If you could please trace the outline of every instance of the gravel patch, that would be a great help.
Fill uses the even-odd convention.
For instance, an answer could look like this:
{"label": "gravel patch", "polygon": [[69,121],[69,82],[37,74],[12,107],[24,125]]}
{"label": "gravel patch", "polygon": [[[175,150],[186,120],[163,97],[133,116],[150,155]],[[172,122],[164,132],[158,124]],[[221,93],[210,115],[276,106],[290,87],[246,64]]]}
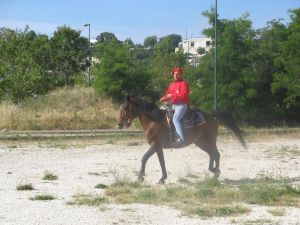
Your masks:
{"label": "gravel patch", "polygon": [[[126,224],[168,225],[173,224],[183,225],[206,224],[300,224],[300,208],[285,207],[285,214],[281,216],[274,216],[267,211],[273,207],[260,206],[246,206],[251,208],[251,212],[244,215],[206,219],[195,216],[186,216],[180,211],[170,207],[139,204],[106,204],[101,207],[71,205],[67,203],[72,200],[74,195],[83,194],[95,195],[103,194],[103,189],[94,188],[99,183],[109,185],[113,183],[117,174],[125,174],[135,179],[139,170],[142,157],[148,146],[142,138],[138,145],[128,146],[123,143],[109,144],[102,142],[83,140],[76,144],[67,141],[63,144],[32,142],[17,142],[13,143],[0,142],[0,225],[8,225],[41,224],[46,225],[85,224],[94,225],[105,224],[109,225]],[[267,140],[250,142],[247,150],[243,149],[234,139],[222,137],[218,142],[221,159],[220,164],[221,174],[219,179],[223,182],[237,182],[243,179],[253,179],[263,176],[288,177],[294,179],[295,186],[300,184],[300,139],[295,137],[283,137]],[[212,175],[208,170],[209,159],[207,154],[192,145],[184,149],[164,150],[168,175],[167,184],[178,183],[178,179],[189,174],[196,175],[199,180]],[[153,155],[147,162],[145,182],[155,185],[161,176],[161,172],[157,156]],[[29,199],[39,194],[52,195],[56,199],[49,201],[33,201]],[[58,176],[58,180],[48,181],[42,179],[46,170]],[[16,187],[21,184],[32,184],[34,191],[17,191]]]}

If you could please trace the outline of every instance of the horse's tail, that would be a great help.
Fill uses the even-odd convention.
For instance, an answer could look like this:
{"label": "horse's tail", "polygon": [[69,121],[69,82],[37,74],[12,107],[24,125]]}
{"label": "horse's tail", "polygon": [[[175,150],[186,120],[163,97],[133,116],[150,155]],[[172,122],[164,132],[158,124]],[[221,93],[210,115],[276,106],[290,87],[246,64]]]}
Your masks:
{"label": "horse's tail", "polygon": [[233,131],[233,132],[237,138],[243,146],[245,148],[247,148],[247,146],[245,138],[246,132],[240,129],[239,127],[233,118],[231,114],[224,112],[216,112],[212,115],[218,120],[225,125],[225,127]]}

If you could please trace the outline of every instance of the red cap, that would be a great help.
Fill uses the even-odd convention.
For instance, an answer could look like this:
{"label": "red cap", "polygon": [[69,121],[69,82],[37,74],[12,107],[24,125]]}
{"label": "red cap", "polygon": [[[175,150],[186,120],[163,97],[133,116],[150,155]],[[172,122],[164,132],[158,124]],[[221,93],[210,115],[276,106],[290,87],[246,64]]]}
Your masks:
{"label": "red cap", "polygon": [[172,75],[174,75],[174,72],[179,72],[181,75],[183,72],[183,68],[176,66],[178,67],[174,67],[172,70]]}

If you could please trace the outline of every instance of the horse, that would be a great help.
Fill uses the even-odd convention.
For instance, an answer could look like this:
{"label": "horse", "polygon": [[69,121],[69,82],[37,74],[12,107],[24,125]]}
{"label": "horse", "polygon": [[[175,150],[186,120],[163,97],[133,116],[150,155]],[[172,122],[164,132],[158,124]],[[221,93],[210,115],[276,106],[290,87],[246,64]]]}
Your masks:
{"label": "horse", "polygon": [[[157,183],[164,184],[167,177],[164,155],[163,151],[170,132],[170,126],[167,121],[167,111],[159,108],[158,105],[150,101],[128,95],[126,95],[120,109],[120,113],[117,127],[120,129],[130,127],[134,118],[138,118],[143,128],[147,141],[150,146],[142,158],[140,171],[138,177],[138,181],[143,181],[145,175],[145,171],[147,160],[155,153],[157,154],[162,172],[162,176]],[[205,120],[204,124],[187,129],[184,130],[185,142],[183,148],[193,143],[209,155],[209,170],[213,173],[215,177],[218,177],[220,173],[219,165],[220,155],[216,143],[219,123],[221,123],[227,128],[232,131],[244,148],[246,148],[246,142],[244,137],[245,132],[240,129],[230,114],[222,112],[211,114],[202,112]]]}

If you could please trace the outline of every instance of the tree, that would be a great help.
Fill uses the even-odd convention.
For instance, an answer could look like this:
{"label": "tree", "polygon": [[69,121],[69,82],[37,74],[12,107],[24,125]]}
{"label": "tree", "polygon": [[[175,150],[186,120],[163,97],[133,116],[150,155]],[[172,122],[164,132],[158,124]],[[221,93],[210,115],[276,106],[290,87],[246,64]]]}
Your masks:
{"label": "tree", "polygon": [[[278,20],[272,20],[262,29],[254,30],[248,14],[234,20],[221,19],[217,20],[218,34],[218,53],[217,102],[218,110],[224,110],[232,113],[244,120],[251,123],[260,124],[264,121],[272,121],[286,113],[288,108],[293,115],[296,115],[299,109],[297,105],[299,101],[299,77],[295,74],[299,74],[296,61],[299,61],[298,45],[300,39],[297,39],[299,32],[299,21],[297,24],[297,11],[292,11],[292,21],[288,28]],[[198,90],[191,95],[191,99],[201,105],[201,109],[212,110],[213,79],[214,59],[213,51],[202,58],[198,67],[198,81],[193,84],[198,86]],[[208,17],[212,27],[204,30],[204,33],[214,39],[214,8],[209,12],[207,11],[202,14]]]}
{"label": "tree", "polygon": [[14,31],[2,29],[2,34],[0,37],[0,66],[0,98],[4,98],[12,100],[14,102],[18,102],[22,100],[28,96],[33,96],[44,92],[47,88],[43,88],[44,83],[44,73],[41,66],[36,62],[32,54],[33,50],[32,47],[32,43],[36,37],[35,32],[29,30],[29,27],[26,27],[24,31]]}
{"label": "tree", "polygon": [[144,39],[144,44],[145,48],[154,48],[158,41],[158,40],[157,36],[149,36]]}
{"label": "tree", "polygon": [[113,40],[115,41],[119,41],[114,34],[115,33],[106,32],[104,32],[102,33],[96,37],[97,43],[102,43],[109,42]]}
{"label": "tree", "polygon": [[278,103],[282,107],[289,112],[299,116],[300,110],[300,51],[299,53],[300,45],[300,8],[289,11],[290,15],[291,21],[287,28],[287,36],[284,41],[280,42],[279,46],[280,50],[280,54],[278,54],[275,60],[275,65],[283,69],[281,71],[277,71],[274,75],[274,80],[272,84],[272,90],[273,94],[277,97]]}
{"label": "tree", "polygon": [[124,40],[124,45],[126,45],[130,48],[134,48],[134,44],[131,38],[128,38]]}
{"label": "tree", "polygon": [[159,42],[166,42],[170,44],[170,46],[174,47],[173,48],[174,51],[177,46],[178,48],[178,44],[182,41],[182,37],[180,35],[176,34],[171,34],[166,36],[165,36],[160,39]]}
{"label": "tree", "polygon": [[53,77],[52,79],[55,80],[56,86],[72,85],[75,83],[76,77],[81,76],[83,80],[83,72],[85,69],[82,65],[85,61],[88,51],[87,53],[88,40],[80,36],[80,31],[76,31],[66,26],[58,27],[58,29],[54,32],[54,36],[50,39],[53,56],[52,72],[51,73]]}
{"label": "tree", "polygon": [[124,93],[129,93],[134,95],[145,96],[151,96],[152,91],[150,79],[150,75],[138,62],[133,56],[130,49],[125,45],[115,40],[112,40],[103,47],[103,53],[99,56],[101,63],[97,66],[93,72],[96,78],[94,85],[96,90],[101,94],[112,97],[116,101],[123,99]]}
{"label": "tree", "polygon": [[197,53],[200,55],[201,55],[205,54],[206,50],[204,49],[206,48],[200,47],[197,49]]}

